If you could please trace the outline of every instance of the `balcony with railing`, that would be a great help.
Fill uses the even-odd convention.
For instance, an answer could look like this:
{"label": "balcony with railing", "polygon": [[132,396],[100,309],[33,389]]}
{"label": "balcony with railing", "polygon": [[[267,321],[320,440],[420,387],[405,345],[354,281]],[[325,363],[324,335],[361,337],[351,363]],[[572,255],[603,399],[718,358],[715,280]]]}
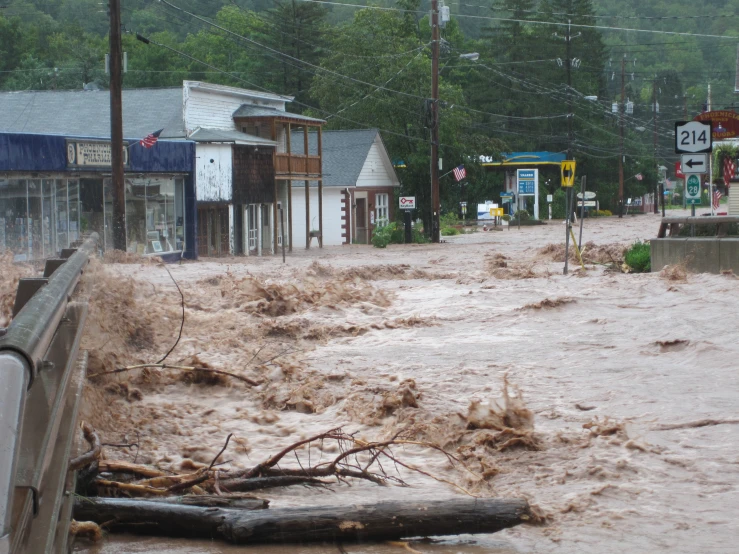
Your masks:
{"label": "balcony with railing", "polygon": [[321,157],[316,155],[286,154],[288,153],[275,153],[275,172],[277,177],[304,176],[320,176],[321,172]]}

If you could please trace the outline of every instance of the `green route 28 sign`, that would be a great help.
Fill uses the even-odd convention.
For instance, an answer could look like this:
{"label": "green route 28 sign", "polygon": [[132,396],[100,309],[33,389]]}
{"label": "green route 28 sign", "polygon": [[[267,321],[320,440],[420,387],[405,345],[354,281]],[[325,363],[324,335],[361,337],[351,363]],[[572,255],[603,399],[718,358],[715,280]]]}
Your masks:
{"label": "green route 28 sign", "polygon": [[691,204],[700,204],[701,200],[701,189],[700,180],[697,175],[688,175],[686,183],[686,203],[690,205]]}

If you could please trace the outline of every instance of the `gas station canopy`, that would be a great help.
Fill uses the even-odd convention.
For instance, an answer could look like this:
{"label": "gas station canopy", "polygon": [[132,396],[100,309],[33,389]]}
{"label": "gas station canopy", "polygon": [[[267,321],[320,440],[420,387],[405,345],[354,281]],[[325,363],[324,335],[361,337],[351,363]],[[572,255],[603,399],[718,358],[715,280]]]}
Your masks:
{"label": "gas station canopy", "polygon": [[494,160],[494,156],[480,156],[480,165],[484,167],[510,167],[533,166],[542,166],[553,165],[560,166],[562,161],[566,160],[566,155],[563,153],[545,152],[522,152],[500,153],[501,160]]}

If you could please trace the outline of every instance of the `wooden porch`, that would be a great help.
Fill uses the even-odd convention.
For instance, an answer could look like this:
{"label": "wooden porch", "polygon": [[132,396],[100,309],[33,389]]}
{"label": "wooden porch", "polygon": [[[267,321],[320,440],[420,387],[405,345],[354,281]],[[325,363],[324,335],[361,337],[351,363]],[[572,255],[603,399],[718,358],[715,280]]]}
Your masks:
{"label": "wooden porch", "polygon": [[[259,136],[269,135],[277,144],[274,155],[275,181],[275,198],[278,198],[278,181],[287,181],[287,210],[289,248],[292,252],[293,240],[292,226],[293,214],[291,189],[293,181],[305,181],[306,249],[310,248],[312,239],[316,237],[319,247],[323,247],[323,209],[322,200],[323,194],[322,171],[322,126],[324,121],[292,113],[256,108],[246,108],[234,114],[236,126],[251,134],[253,127]],[[318,232],[311,231],[310,196],[310,181],[318,181]],[[310,152],[309,131],[314,131],[316,139],[314,152]],[[277,202],[274,203],[274,220],[278,221]],[[277,245],[277,229],[275,225],[274,240]]]}

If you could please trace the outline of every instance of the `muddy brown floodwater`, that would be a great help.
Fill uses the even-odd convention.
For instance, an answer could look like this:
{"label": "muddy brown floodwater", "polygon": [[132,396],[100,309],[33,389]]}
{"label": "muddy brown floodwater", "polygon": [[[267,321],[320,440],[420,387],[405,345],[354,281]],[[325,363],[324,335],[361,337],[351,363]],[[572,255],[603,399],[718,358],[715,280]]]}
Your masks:
{"label": "muddy brown floodwater", "polygon": [[[137,441],[139,450],[105,448],[106,457],[176,469],[211,461],[229,433],[235,434],[224,458],[230,468],[251,467],[287,445],[339,425],[365,439],[384,439],[402,430],[409,437],[442,445],[466,465],[453,464],[432,449],[409,445],[395,450],[396,456],[436,478],[401,468],[398,473],[411,487],[382,487],[367,482],[337,483],[326,489],[293,487],[263,491],[272,508],[410,499],[441,499],[467,493],[482,496],[525,497],[548,522],[543,526],[521,526],[489,536],[451,538],[439,543],[415,542],[411,548],[427,553],[594,552],[735,552],[739,528],[739,340],[739,282],[734,275],[687,275],[678,269],[665,274],[624,274],[614,268],[624,245],[657,235],[657,216],[585,219],[586,271],[570,262],[571,274],[562,276],[563,224],[460,235],[438,245],[392,246],[384,250],[353,246],[296,251],[283,266],[281,258],[206,260],[167,266],[183,291],[187,307],[183,337],[168,361],[225,369],[265,382],[253,389],[236,380],[185,379],[176,372],[142,371],[96,378],[88,384],[83,417],[99,428],[105,442]],[[93,303],[85,346],[91,350],[91,372],[157,359],[171,347],[179,327],[179,295],[163,266],[156,264],[97,264],[85,288]],[[264,553],[335,552],[334,546],[237,548],[218,543],[110,535],[97,546],[79,542],[76,552],[103,554],[130,552]],[[349,553],[403,552],[401,545],[345,546]],[[504,380],[508,381],[509,406],[504,406]],[[332,456],[330,446],[312,456]]]}

